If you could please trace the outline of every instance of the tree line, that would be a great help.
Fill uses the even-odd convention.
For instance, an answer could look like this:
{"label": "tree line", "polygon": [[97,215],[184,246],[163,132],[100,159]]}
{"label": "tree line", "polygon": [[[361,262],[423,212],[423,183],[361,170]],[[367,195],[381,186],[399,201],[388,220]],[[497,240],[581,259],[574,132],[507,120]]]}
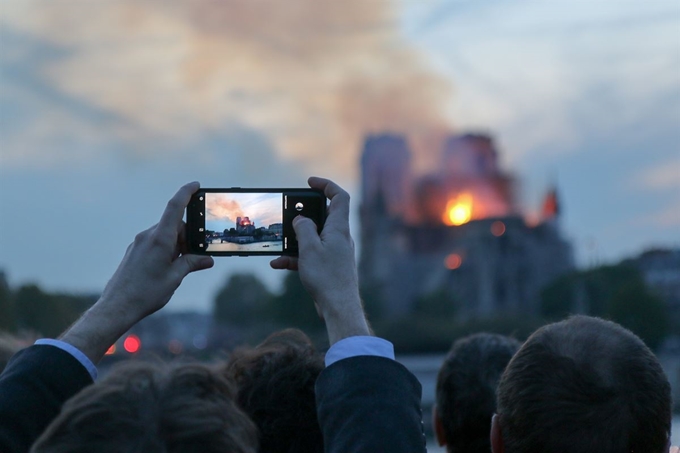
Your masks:
{"label": "tree line", "polygon": [[65,293],[48,293],[35,284],[25,284],[14,290],[10,288],[2,274],[0,274],[0,331],[12,333],[26,332],[47,337],[56,337],[75,321],[80,315],[96,302],[98,295],[77,295]]}
{"label": "tree line", "polygon": [[[385,317],[384,307],[380,307],[370,288],[362,288],[362,294],[368,317],[376,334],[393,342],[398,351],[405,353],[446,351],[457,338],[479,331],[486,331],[510,335],[523,340],[541,325],[578,313],[602,317],[619,323],[636,333],[653,349],[658,348],[670,332],[667,305],[646,285],[637,268],[622,264],[569,273],[559,278],[544,288],[541,294],[539,314],[518,313],[514,315],[503,314],[479,319],[464,318],[458,314],[456,308],[462,302],[446,292],[436,292],[422,297],[414,303],[412,312],[402,318]],[[212,312],[215,322],[236,333],[244,342],[255,344],[275,330],[287,327],[297,327],[304,331],[322,348],[327,345],[322,322],[318,317],[312,299],[304,289],[297,273],[286,273],[280,292],[272,292],[256,275],[243,273],[230,275],[213,299]],[[24,285],[12,291],[0,273],[0,331],[13,332],[31,332],[50,337],[56,337],[96,301],[97,296],[50,293],[33,284]]]}

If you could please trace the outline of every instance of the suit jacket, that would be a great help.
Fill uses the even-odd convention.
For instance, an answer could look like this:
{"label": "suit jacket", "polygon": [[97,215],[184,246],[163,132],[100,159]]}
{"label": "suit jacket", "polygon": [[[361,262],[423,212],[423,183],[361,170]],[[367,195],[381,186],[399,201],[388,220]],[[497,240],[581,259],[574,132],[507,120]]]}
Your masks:
{"label": "suit jacket", "polygon": [[421,399],[421,385],[417,380],[404,366],[393,360],[374,356],[358,356],[340,360],[327,367],[319,376],[316,385],[317,412],[324,439],[325,451],[329,453],[378,453],[385,452],[396,453],[400,452],[417,453],[426,451],[420,403]]}
{"label": "suit jacket", "polygon": [[48,345],[34,345],[15,354],[0,377],[0,453],[26,453],[43,431],[58,414],[64,402],[92,382],[91,376],[81,363],[70,354],[56,347]]}

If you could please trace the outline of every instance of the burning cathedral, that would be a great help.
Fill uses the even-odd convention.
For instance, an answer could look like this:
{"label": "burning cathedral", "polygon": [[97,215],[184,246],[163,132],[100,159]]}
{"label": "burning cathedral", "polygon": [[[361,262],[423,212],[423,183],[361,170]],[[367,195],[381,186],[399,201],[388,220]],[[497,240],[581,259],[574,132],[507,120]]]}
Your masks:
{"label": "burning cathedral", "polygon": [[573,268],[572,246],[560,235],[558,197],[554,188],[547,193],[538,219],[528,219],[520,210],[516,200],[516,183],[513,177],[499,168],[497,151],[490,136],[475,134],[453,136],[445,141],[437,171],[416,178],[413,173],[409,146],[404,136],[385,134],[367,137],[361,158],[362,202],[360,210],[361,234],[360,276],[363,289],[381,305],[385,316],[398,317],[408,315],[420,298],[433,294],[442,295],[456,304],[456,311],[461,317],[476,318],[505,313],[538,314],[541,289],[556,277]]}

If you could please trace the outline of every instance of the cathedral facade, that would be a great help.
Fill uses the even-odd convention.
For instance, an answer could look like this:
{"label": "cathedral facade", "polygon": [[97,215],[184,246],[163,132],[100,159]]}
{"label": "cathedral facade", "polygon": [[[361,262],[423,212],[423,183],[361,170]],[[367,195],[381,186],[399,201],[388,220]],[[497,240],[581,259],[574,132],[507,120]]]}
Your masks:
{"label": "cathedral facade", "polygon": [[362,186],[360,279],[364,292],[380,304],[385,317],[408,316],[419,299],[435,295],[455,304],[455,311],[463,318],[476,318],[502,314],[538,314],[541,288],[574,267],[571,246],[561,235],[559,227],[559,205],[555,188],[548,191],[538,218],[530,218],[520,211],[516,202],[515,179],[499,167],[498,153],[491,137],[479,134],[468,134],[451,137],[444,142],[440,161],[435,171],[421,175],[413,175],[411,153],[407,140],[399,135],[385,134],[367,137],[361,159]]}

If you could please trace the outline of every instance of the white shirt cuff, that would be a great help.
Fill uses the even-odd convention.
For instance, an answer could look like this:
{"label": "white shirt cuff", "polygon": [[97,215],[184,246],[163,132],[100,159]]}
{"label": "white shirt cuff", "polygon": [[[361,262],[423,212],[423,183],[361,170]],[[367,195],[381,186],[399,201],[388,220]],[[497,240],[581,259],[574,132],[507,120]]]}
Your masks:
{"label": "white shirt cuff", "polygon": [[384,339],[372,336],[351,336],[343,339],[337,342],[330,347],[325,356],[325,365],[328,366],[340,360],[356,356],[362,356],[369,355],[382,357],[395,360],[394,349],[392,343]]}
{"label": "white shirt cuff", "polygon": [[88,372],[94,381],[97,378],[98,372],[96,367],[88,357],[78,349],[70,344],[60,340],[52,339],[40,339],[35,342],[35,345],[48,345],[56,347],[72,355],[75,359],[79,361]]}

